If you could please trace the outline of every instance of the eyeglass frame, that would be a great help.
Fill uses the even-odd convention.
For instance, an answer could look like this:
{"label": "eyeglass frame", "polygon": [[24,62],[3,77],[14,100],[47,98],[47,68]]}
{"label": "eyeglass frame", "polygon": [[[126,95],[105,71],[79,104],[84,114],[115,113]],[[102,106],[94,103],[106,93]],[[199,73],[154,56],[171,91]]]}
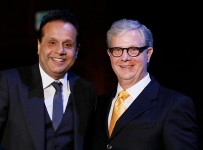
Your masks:
{"label": "eyeglass frame", "polygon": [[[129,56],[134,57],[136,57],[140,55],[143,51],[149,47],[150,46],[144,46],[142,47],[130,47],[126,48],[116,47],[109,47],[108,49],[110,53],[111,53],[113,57],[121,57],[123,54],[123,50],[124,52],[125,48]],[[113,50],[114,48],[118,48],[118,49],[122,50],[122,51],[121,55],[117,56],[114,56],[113,54]],[[133,49],[138,50],[138,54],[135,56],[131,56],[129,53],[129,49],[131,48],[135,48]]]}

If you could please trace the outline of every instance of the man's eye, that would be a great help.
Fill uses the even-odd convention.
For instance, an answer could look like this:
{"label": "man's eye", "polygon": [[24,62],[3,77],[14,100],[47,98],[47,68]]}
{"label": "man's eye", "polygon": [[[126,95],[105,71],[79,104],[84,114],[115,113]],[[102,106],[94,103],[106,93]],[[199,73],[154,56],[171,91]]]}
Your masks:
{"label": "man's eye", "polygon": [[136,51],[139,50],[135,47],[130,47],[129,50],[132,51]]}
{"label": "man's eye", "polygon": [[114,48],[114,51],[122,51],[122,49],[118,48]]}
{"label": "man's eye", "polygon": [[64,46],[66,48],[72,48],[73,46],[73,44],[69,43],[65,43]]}
{"label": "man's eye", "polygon": [[49,45],[55,45],[57,43],[54,41],[49,41]]}

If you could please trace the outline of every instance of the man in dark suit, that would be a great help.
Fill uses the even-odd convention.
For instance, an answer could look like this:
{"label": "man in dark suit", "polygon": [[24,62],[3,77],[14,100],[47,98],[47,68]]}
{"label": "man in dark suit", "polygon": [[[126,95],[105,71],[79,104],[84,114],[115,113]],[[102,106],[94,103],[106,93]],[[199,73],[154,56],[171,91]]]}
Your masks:
{"label": "man in dark suit", "polygon": [[[89,141],[92,142],[88,133],[93,116],[95,111],[96,99],[96,89],[93,84],[89,82],[77,75],[70,72],[69,70],[73,65],[76,59],[79,48],[79,25],[77,20],[71,12],[67,10],[54,10],[48,12],[42,19],[38,34],[38,47],[39,63],[29,67],[22,67],[1,71],[0,76],[0,144],[3,149],[8,150],[79,150],[88,149]],[[54,98],[55,90],[51,83],[56,81],[62,85],[62,109],[63,116],[58,127],[53,129],[52,121],[53,98]]]}
{"label": "man in dark suit", "polygon": [[[117,89],[109,93],[102,96],[98,100],[98,104],[96,120],[95,133],[93,144],[93,150],[103,150],[107,149],[116,150],[198,150],[198,144],[196,118],[196,113],[192,99],[176,91],[161,86],[156,79],[149,74],[147,69],[153,52],[153,39],[151,31],[146,26],[135,20],[122,19],[115,22],[107,32],[107,42],[108,48],[107,52],[109,56],[112,68],[116,75],[118,80]],[[119,95],[120,91],[125,91],[126,99],[122,96]],[[121,97],[117,99],[118,95]]]}

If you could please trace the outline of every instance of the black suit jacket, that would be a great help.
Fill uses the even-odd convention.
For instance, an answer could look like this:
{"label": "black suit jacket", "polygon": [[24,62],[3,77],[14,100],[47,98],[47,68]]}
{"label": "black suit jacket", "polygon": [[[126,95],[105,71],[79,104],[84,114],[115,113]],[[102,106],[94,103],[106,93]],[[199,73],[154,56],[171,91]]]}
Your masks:
{"label": "black suit jacket", "polygon": [[118,150],[197,150],[197,136],[196,115],[194,106],[193,102],[190,98],[183,95],[175,91],[173,91],[164,87],[160,86],[158,82],[152,77],[152,80],[119,119],[115,126],[114,130],[110,139],[108,136],[108,116],[110,109],[111,103],[115,95],[116,91],[110,93],[99,98],[98,107],[96,120],[95,133],[93,145],[93,150],[103,150],[107,149]]}
{"label": "black suit jacket", "polygon": [[[7,150],[45,150],[45,120],[44,115],[46,108],[44,102],[44,98],[42,82],[38,64],[36,64],[35,66],[15,69],[11,69],[4,71],[0,72],[0,145]],[[75,74],[69,73],[68,75],[68,79],[70,83],[71,96],[73,100],[74,118],[74,128],[75,150],[83,150],[83,143],[87,142],[83,138],[87,136],[87,130],[89,126],[89,121],[91,121],[94,114],[95,109],[96,97],[96,90],[94,86],[90,83]]]}

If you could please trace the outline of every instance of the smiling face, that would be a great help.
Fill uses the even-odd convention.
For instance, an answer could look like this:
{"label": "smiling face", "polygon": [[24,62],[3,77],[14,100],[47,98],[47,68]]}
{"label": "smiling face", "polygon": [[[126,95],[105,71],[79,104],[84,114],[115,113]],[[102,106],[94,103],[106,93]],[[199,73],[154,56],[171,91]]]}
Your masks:
{"label": "smiling face", "polygon": [[[130,87],[136,83],[144,77],[147,73],[147,68],[148,62],[152,54],[153,50],[153,48],[149,47],[141,53],[136,57],[130,57],[125,49],[121,57],[113,57],[111,53],[107,51],[110,58],[111,64],[121,86],[126,89]],[[111,40],[111,47],[119,47],[123,48],[134,47],[141,47],[145,46],[143,37],[139,31],[137,30],[130,30],[119,36],[113,36]]]}
{"label": "smiling face", "polygon": [[39,40],[38,43],[38,49],[39,61],[40,65],[45,72],[50,76],[55,79],[58,79],[64,76],[67,71],[72,67],[77,57],[77,52],[78,52],[76,40],[77,34],[77,32],[75,28],[72,24],[58,20],[56,21],[52,21],[48,23],[44,26],[42,30],[43,34],[41,42]]}

